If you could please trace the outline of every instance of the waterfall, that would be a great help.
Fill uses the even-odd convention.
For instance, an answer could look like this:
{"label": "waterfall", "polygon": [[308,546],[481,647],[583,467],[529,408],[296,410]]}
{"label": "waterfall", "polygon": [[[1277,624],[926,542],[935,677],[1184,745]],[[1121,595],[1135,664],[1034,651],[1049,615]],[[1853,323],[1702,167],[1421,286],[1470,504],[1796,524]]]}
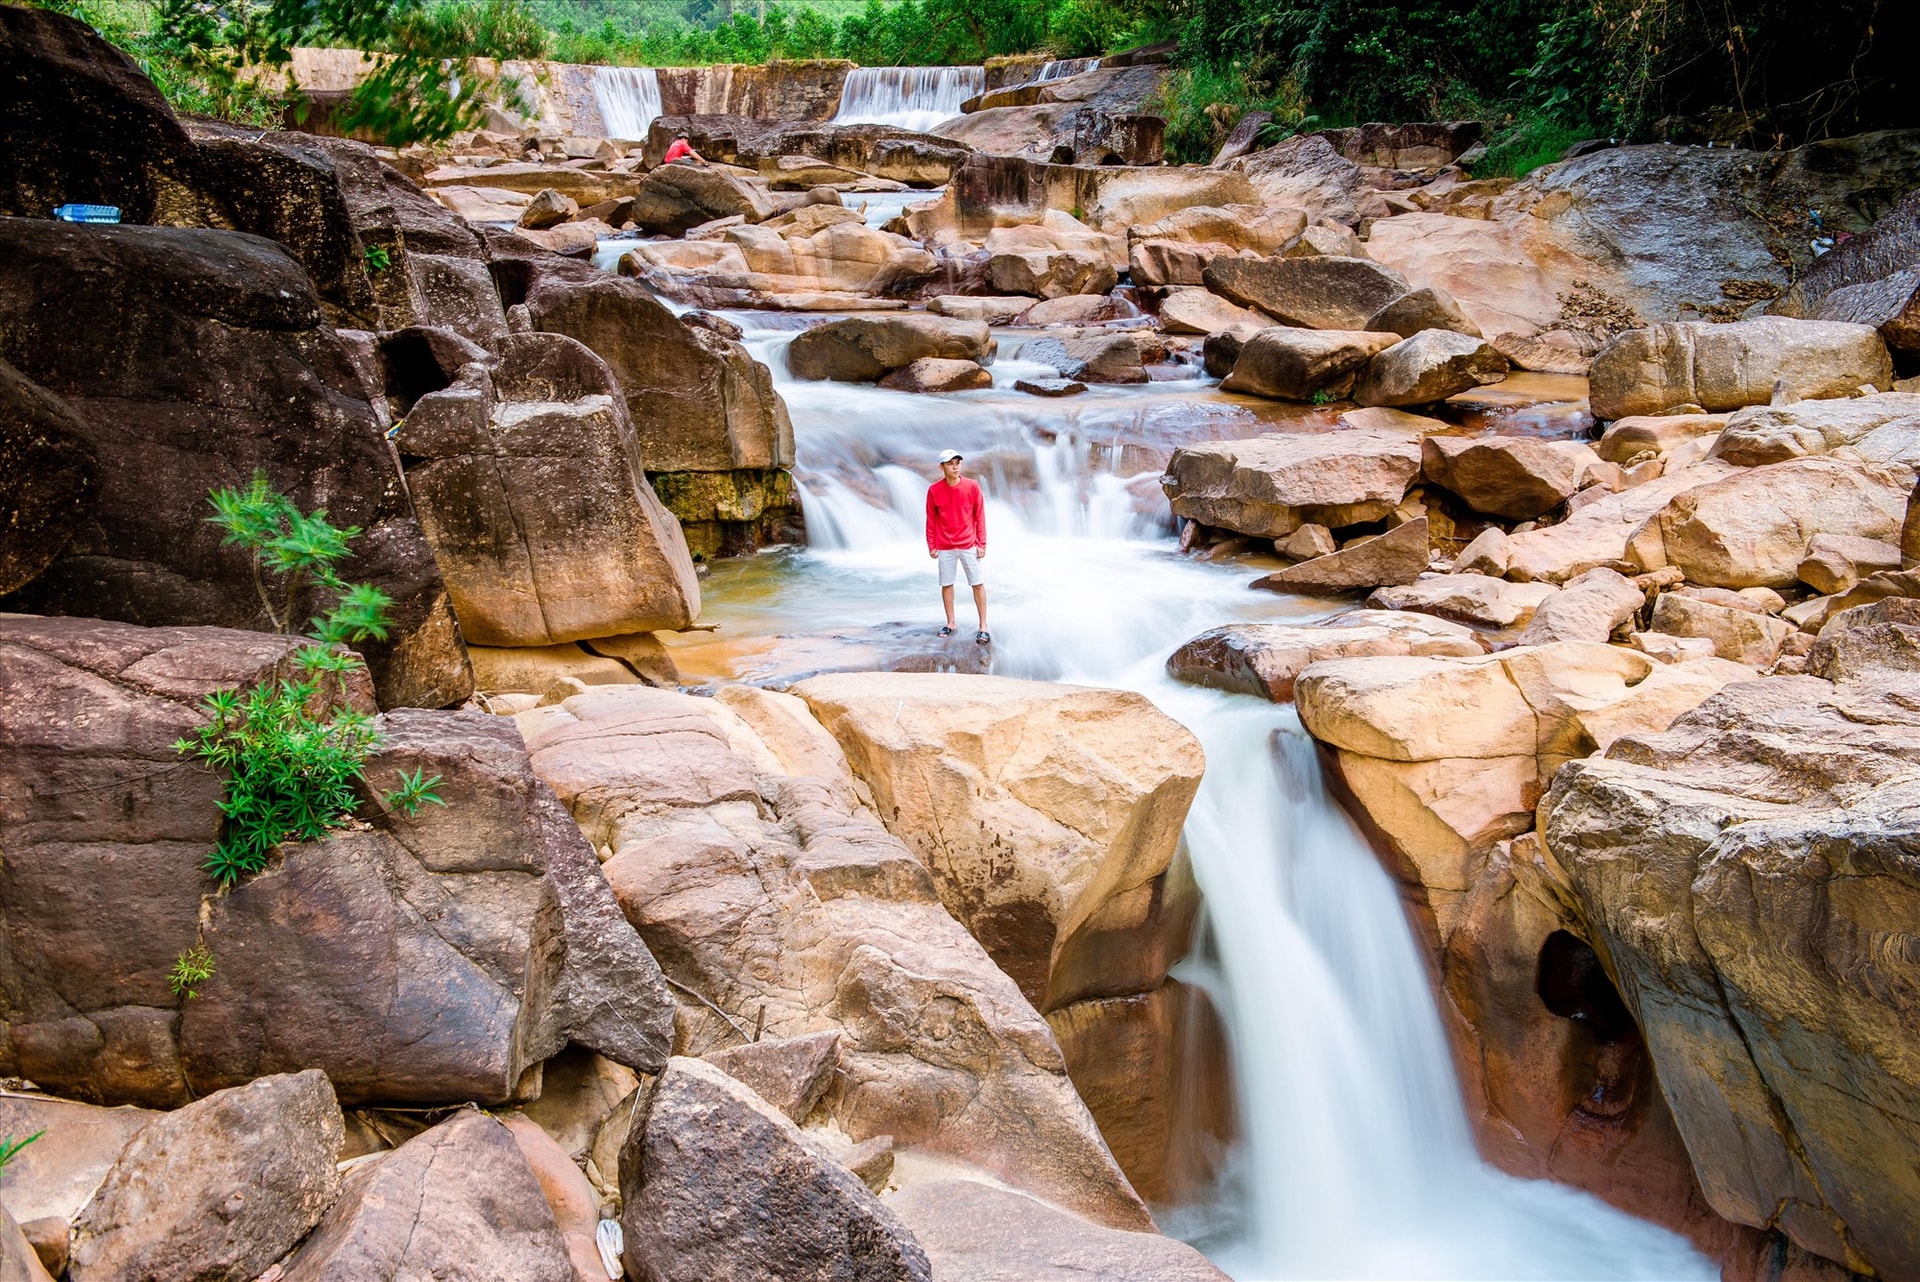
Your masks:
{"label": "waterfall", "polygon": [[856,68],[847,75],[834,124],[879,123],[922,132],[961,114],[961,103],[984,91],[985,73],[981,66],[957,66],[949,67],[888,67]]}
{"label": "waterfall", "polygon": [[1155,451],[1121,444],[1246,433],[1248,426],[1202,382],[1094,388],[1068,401],[1036,401],[1003,385],[1024,366],[1015,352],[994,363],[995,388],[942,397],[792,379],[783,352],[795,332],[764,313],[732,313],[755,357],[767,363],[791,412],[811,547],[715,567],[706,600],[714,619],[749,618],[766,631],[855,632],[886,622],[907,636],[938,624],[934,580],[922,541],[922,501],[939,449],[957,448],[986,493],[993,670],[1002,675],[1136,689],[1197,734],[1208,767],[1183,835],[1205,902],[1207,946],[1180,964],[1177,975],[1212,996],[1228,1032],[1241,1133],[1223,1178],[1202,1206],[1159,1209],[1160,1221],[1239,1279],[1323,1278],[1710,1279],[1715,1270],[1682,1239],[1567,1186],[1508,1177],[1479,1160],[1424,960],[1394,884],[1328,791],[1315,748],[1291,707],[1177,684],[1164,674],[1165,656],[1200,630],[1239,620],[1308,621],[1327,612],[1327,603],[1246,591],[1250,568],[1180,558],[1165,530]]}
{"label": "waterfall", "polygon": [[593,93],[609,138],[635,142],[646,140],[652,122],[664,113],[657,71],[650,67],[599,67],[594,72]]}
{"label": "waterfall", "polygon": [[1096,68],[1099,62],[1098,57],[1077,58],[1047,61],[1030,83],[1045,83],[1078,75]]}

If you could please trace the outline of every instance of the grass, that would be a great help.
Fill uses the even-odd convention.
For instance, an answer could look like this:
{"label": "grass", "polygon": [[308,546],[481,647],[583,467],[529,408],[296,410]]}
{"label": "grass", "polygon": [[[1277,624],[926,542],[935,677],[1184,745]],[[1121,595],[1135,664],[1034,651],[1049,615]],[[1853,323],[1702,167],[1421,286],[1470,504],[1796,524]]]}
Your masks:
{"label": "grass", "polygon": [[1523,115],[1506,125],[1491,130],[1486,156],[1473,166],[1473,177],[1478,178],[1508,177],[1518,179],[1546,164],[1557,162],[1572,143],[1594,136],[1592,130],[1571,125],[1553,118],[1528,117]]}

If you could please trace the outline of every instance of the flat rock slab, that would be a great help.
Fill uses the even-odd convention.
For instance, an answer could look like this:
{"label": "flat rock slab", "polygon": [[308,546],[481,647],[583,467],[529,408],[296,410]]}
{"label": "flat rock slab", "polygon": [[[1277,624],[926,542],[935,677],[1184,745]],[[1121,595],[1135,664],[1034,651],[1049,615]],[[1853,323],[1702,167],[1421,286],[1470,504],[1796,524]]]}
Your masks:
{"label": "flat rock slab", "polygon": [[926,1251],[941,1282],[1190,1282],[1226,1282],[1227,1277],[1194,1248],[1158,1234],[1127,1232],[1092,1225],[1019,1193],[970,1180],[943,1180],[907,1188],[889,1199],[887,1204],[910,1226]]}
{"label": "flat rock slab", "polygon": [[1382,535],[1353,544],[1325,556],[1302,562],[1256,581],[1254,587],[1313,595],[1334,595],[1356,590],[1410,583],[1426,570],[1429,554],[1427,517],[1418,517]]}
{"label": "flat rock slab", "polygon": [[1015,389],[1031,395],[1045,397],[1062,397],[1083,394],[1087,389],[1086,383],[1080,381],[1062,378],[1020,379],[1015,382]]}
{"label": "flat rock slab", "polygon": [[1178,680],[1282,702],[1291,702],[1295,678],[1309,664],[1322,659],[1374,655],[1477,655],[1484,650],[1470,628],[1421,614],[1384,610],[1361,610],[1339,615],[1323,624],[1305,626],[1267,623],[1234,624],[1210,630],[1185,643],[1167,661],[1167,671]]}

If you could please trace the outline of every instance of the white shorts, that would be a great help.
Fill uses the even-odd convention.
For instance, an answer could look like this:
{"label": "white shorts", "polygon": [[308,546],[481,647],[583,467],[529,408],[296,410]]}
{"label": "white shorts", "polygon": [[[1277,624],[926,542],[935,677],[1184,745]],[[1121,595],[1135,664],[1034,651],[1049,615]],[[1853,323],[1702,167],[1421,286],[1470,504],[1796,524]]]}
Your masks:
{"label": "white shorts", "polygon": [[963,568],[969,586],[983,585],[984,580],[976,550],[969,548],[941,550],[937,553],[938,563],[939,583],[942,588],[954,586],[956,581],[956,567]]}

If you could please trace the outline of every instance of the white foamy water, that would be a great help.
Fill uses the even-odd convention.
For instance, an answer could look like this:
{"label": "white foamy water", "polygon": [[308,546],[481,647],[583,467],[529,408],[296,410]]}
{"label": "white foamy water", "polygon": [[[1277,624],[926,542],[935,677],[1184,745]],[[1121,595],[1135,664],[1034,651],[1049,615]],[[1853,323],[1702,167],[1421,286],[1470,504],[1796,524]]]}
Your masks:
{"label": "white foamy water", "polygon": [[1099,64],[1097,56],[1057,60],[1050,60],[1044,64],[1031,83],[1044,83],[1066,78],[1092,70]]}
{"label": "white foamy water", "polygon": [[609,137],[629,141],[646,140],[652,122],[663,114],[663,103],[657,71],[650,67],[600,67],[594,71],[593,92]]}
{"label": "white foamy water", "polygon": [[[1506,1177],[1478,1159],[1423,959],[1392,882],[1325,788],[1315,752],[1291,708],[1176,684],[1164,675],[1165,656],[1200,630],[1241,619],[1314,619],[1327,604],[1247,590],[1249,569],[1181,558],[1161,519],[1134,498],[1158,473],[1117,474],[1114,435],[1150,425],[1157,408],[1184,396],[1206,411],[1207,384],[1092,389],[1084,396],[1049,402],[993,389],[938,398],[790,378],[773,318],[734,312],[758,358],[769,362],[792,413],[811,547],[776,553],[775,600],[752,607],[780,618],[782,630],[830,630],[906,620],[931,634],[941,621],[935,580],[922,535],[923,498],[940,448],[959,448],[987,494],[989,592],[995,673],[1140,690],[1201,738],[1209,764],[1184,835],[1204,897],[1209,947],[1178,972],[1213,996],[1229,1033],[1242,1133],[1225,1178],[1202,1207],[1162,1210],[1162,1222],[1196,1243],[1236,1278],[1711,1279],[1716,1270],[1682,1239],[1564,1186]],[[708,620],[729,618],[724,561],[709,587]],[[959,622],[971,629],[971,603],[960,593]]]}
{"label": "white foamy water", "polygon": [[878,123],[923,132],[960,115],[962,102],[984,91],[985,73],[981,66],[947,67],[886,67],[854,68],[847,76],[833,124]]}

